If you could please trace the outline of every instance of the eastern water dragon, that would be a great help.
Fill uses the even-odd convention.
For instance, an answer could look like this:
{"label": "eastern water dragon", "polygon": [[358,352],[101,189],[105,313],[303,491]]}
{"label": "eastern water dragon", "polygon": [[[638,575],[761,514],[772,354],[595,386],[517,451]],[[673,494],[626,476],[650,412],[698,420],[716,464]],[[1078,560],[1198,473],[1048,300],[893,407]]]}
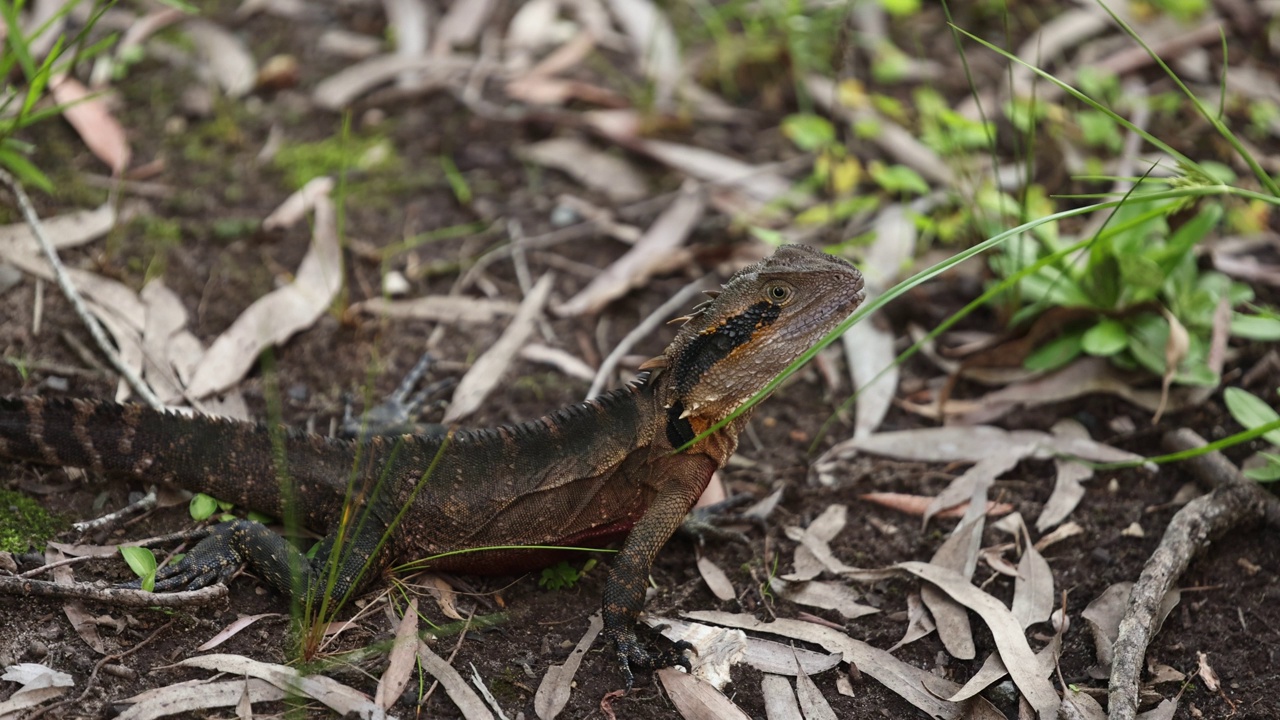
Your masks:
{"label": "eastern water dragon", "polygon": [[[751,413],[744,413],[705,437],[699,435],[729,415],[856,308],[863,298],[861,274],[845,261],[803,246],[783,246],[769,257],[736,273],[713,298],[687,320],[663,355],[645,364],[638,378],[626,386],[520,425],[453,432],[443,438],[419,435],[343,440],[244,422],[152,410],[142,405],[29,396],[0,398],[0,456],[52,465],[81,467],[110,476],[174,483],[275,517],[291,511],[302,525],[328,533],[311,559],[261,523],[240,519],[217,524],[178,564],[159,570],[156,590],[196,589],[226,580],[242,562],[286,595],[324,590],[339,598],[362,588],[395,564],[434,557],[427,566],[449,572],[499,574],[528,571],[555,558],[545,551],[508,549],[512,546],[597,546],[625,537],[620,553],[613,557],[603,595],[604,626],[629,687],[633,668],[687,663],[681,651],[658,653],[639,643],[635,633],[651,563],[699,497],[714,472],[727,462]],[[324,572],[335,555],[336,573]]]}

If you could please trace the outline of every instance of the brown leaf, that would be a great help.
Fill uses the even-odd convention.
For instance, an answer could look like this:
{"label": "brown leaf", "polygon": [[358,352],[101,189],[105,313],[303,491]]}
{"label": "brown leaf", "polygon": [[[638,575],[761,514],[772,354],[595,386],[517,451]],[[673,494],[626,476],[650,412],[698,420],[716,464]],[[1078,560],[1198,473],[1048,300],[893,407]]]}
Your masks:
{"label": "brown leaf", "polygon": [[257,77],[256,62],[241,39],[220,26],[210,22],[196,19],[185,22],[185,30],[217,82],[229,98],[237,98],[248,94],[254,87]]}
{"label": "brown leaf", "polygon": [[277,616],[279,613],[265,613],[239,617],[207,641],[196,648],[196,652],[203,652],[217,647],[262,618]]}
{"label": "brown leaf", "polygon": [[361,716],[381,715],[382,710],[361,693],[330,678],[320,675],[303,676],[297,669],[286,666],[257,661],[243,656],[224,654],[212,654],[194,657],[175,663],[176,667],[200,668],[242,676],[256,677],[297,695],[314,699],[343,715],[354,713]]}
{"label": "brown leaf", "polygon": [[649,195],[645,180],[634,167],[623,157],[600,150],[575,137],[558,137],[527,145],[518,151],[519,156],[531,162],[564,172],[586,187],[603,194],[616,204],[624,204],[637,201]]}
{"label": "brown leaf", "polygon": [[[935,497],[900,493],[867,493],[857,496],[861,499],[913,516],[923,516],[934,501]],[[986,516],[995,517],[1005,515],[1013,511],[1013,504],[987,501]],[[933,517],[944,518],[958,518],[964,516],[969,506],[968,501],[937,513]]]}
{"label": "brown leaf", "polygon": [[109,109],[102,94],[93,95],[74,77],[64,76],[50,82],[50,89],[56,103],[63,106],[62,115],[70,123],[93,154],[110,168],[115,175],[121,174],[128,167],[131,157],[131,150],[124,130]]}
{"label": "brown leaf", "polygon": [[805,720],[801,713],[795,693],[792,689],[791,684],[782,676],[770,674],[765,674],[761,681],[761,692],[765,705],[765,713],[768,720]]}

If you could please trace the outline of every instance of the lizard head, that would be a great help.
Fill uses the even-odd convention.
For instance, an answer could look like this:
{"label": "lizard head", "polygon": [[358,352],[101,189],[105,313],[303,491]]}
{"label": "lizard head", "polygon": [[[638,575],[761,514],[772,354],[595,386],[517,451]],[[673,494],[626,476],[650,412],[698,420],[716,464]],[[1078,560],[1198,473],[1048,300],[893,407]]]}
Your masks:
{"label": "lizard head", "polygon": [[729,415],[857,308],[864,298],[862,274],[846,261],[805,246],[783,245],[772,255],[737,272],[712,299],[690,316],[663,358],[657,359],[672,375],[673,389],[664,402],[683,417],[692,418],[695,432]]}

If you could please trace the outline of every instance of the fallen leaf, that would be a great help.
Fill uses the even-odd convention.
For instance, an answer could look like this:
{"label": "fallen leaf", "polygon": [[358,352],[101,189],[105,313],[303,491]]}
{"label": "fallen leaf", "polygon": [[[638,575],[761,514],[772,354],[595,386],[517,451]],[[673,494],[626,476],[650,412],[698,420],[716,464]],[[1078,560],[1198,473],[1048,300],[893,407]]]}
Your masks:
{"label": "fallen leaf", "polygon": [[389,318],[419,319],[441,322],[480,325],[486,325],[502,317],[514,315],[521,306],[510,301],[449,295],[429,295],[406,300],[394,301],[376,297],[353,304],[352,310]]}
{"label": "fallen leaf", "polygon": [[801,713],[795,693],[792,689],[791,684],[782,676],[770,674],[765,674],[761,681],[761,693],[763,697],[765,706],[765,715],[768,720],[806,720]]}
{"label": "fallen leaf", "polygon": [[417,598],[412,598],[404,609],[403,615],[397,627],[393,644],[389,653],[387,667],[378,682],[374,697],[374,703],[385,710],[391,708],[400,698],[408,684],[414,669],[414,662],[418,641],[417,632],[419,616]]}
{"label": "fallen leaf", "polygon": [[124,129],[111,112],[101,94],[91,94],[75,77],[63,76],[50,82],[50,90],[56,103],[63,107],[62,115],[75,130],[92,153],[112,170],[113,174],[120,176],[128,166],[131,158],[131,149]]}
{"label": "fallen leaf", "polygon": [[311,95],[317,107],[338,112],[369,91],[407,73],[414,73],[418,78],[418,90],[446,84],[474,69],[476,60],[458,55],[444,57],[405,57],[394,55],[381,55],[354,64],[319,82]]}
{"label": "fallen leaf", "polygon": [[710,684],[674,668],[662,668],[655,673],[661,682],[671,701],[684,720],[750,720],[750,716]]}
{"label": "fallen leaf", "polygon": [[518,150],[519,156],[531,162],[565,172],[586,187],[604,194],[615,204],[624,204],[637,201],[647,196],[649,192],[644,179],[624,157],[602,151],[575,137],[559,137],[524,146]]}
{"label": "fallen leaf", "polygon": [[1196,651],[1198,664],[1197,675],[1204,683],[1206,688],[1211,692],[1219,692],[1221,685],[1220,680],[1208,661],[1207,653]]}
{"label": "fallen leaf", "polygon": [[470,369],[459,381],[450,405],[442,421],[446,425],[454,423],[474,412],[497,386],[519,350],[533,333],[537,319],[541,316],[552,286],[553,275],[547,272],[531,289],[501,336],[475,361]]}
{"label": "fallen leaf", "polygon": [[229,98],[239,98],[249,93],[254,87],[258,73],[255,60],[243,42],[239,38],[220,26],[201,19],[188,19],[185,24],[186,33],[203,59],[204,64]]}
{"label": "fallen leaf", "polygon": [[675,200],[655,221],[633,247],[596,277],[574,297],[554,309],[563,318],[597,313],[608,303],[622,296],[633,288],[642,286],[655,274],[673,270],[687,264],[687,255],[680,249],[704,213],[706,205],[705,198],[698,183],[687,183]]}
{"label": "fallen leaf", "polygon": [[[1089,465],[1064,458],[1054,458],[1056,474],[1054,489],[1036,521],[1037,530],[1043,532],[1063,521],[1073,511],[1085,494],[1085,489],[1081,483],[1093,477],[1093,470]],[[1075,420],[1063,419],[1054,424],[1052,431],[1055,435],[1089,440],[1088,431]]]}
{"label": "fallen leaf", "polygon": [[[866,493],[858,496],[860,499],[910,515],[923,516],[934,501],[936,497],[899,493]],[[1013,504],[987,501],[985,515],[993,517],[1005,515],[1013,511]],[[965,502],[937,513],[933,517],[944,518],[957,518],[965,515],[969,506],[969,502]]]}
{"label": "fallen leaf", "polygon": [[[54,248],[62,249],[80,246],[106,235],[115,225],[117,218],[114,204],[109,202],[92,210],[78,210],[42,219],[41,223],[46,237]],[[42,251],[30,226],[24,222],[0,226],[0,257],[7,258],[15,254],[40,255]]]}
{"label": "fallen leaf", "polygon": [[1058,695],[1046,678],[1039,673],[1039,665],[1016,618],[995,598],[972,585],[967,579],[952,571],[921,562],[905,562],[895,565],[931,583],[947,593],[950,597],[978,614],[990,629],[997,648],[1016,685],[1035,709],[1041,720],[1053,720],[1060,704]]}
{"label": "fallen leaf", "polygon": [[419,641],[417,647],[418,660],[423,670],[440,682],[446,693],[462,713],[466,720],[494,720],[493,714],[478,694],[466,682],[456,670],[436,654],[423,642]]}
{"label": "fallen leaf", "polygon": [[1048,620],[1055,606],[1053,574],[1047,561],[1030,543],[1030,538],[1028,533],[1022,559],[1019,563],[1011,609],[1012,613],[1024,629],[1033,624]]}
{"label": "fallen leaf", "polygon": [[796,677],[796,695],[801,709],[806,720],[837,720],[836,715],[812,679],[802,670]]}
{"label": "fallen leaf", "polygon": [[682,65],[677,38],[670,22],[659,7],[650,0],[605,0],[607,6],[631,40],[632,49],[640,59],[641,72],[654,83],[654,102],[659,109],[668,109],[673,100],[676,87],[682,76]]}
{"label": "fallen leaf", "polygon": [[279,613],[265,613],[239,617],[207,641],[196,648],[196,652],[203,652],[215,648],[233,637],[241,631],[263,618],[277,616]]}
{"label": "fallen leaf", "polygon": [[928,635],[936,630],[936,626],[933,620],[918,593],[912,593],[907,596],[907,607],[908,625],[902,638],[887,650],[891,652],[897,649]]}
{"label": "fallen leaf", "polygon": [[596,612],[590,617],[588,628],[565,662],[559,665],[550,665],[535,694],[534,703],[535,712],[540,720],[554,720],[568,703],[576,674],[586,653],[594,643],[603,627],[601,612]]}
{"label": "fallen leaf", "polygon": [[696,561],[697,568],[704,581],[715,596],[722,601],[736,600],[737,595],[729,578],[714,562],[704,556],[699,555]]}
{"label": "fallen leaf", "polygon": [[257,360],[263,349],[283,342],[297,332],[311,326],[329,307],[343,283],[342,262],[334,206],[326,195],[315,201],[315,219],[311,245],[300,264],[294,281],[256,300],[215,340],[194,371],[188,390],[191,397],[200,398],[227,389],[239,381]]}
{"label": "fallen leaf", "polygon": [[784,598],[797,604],[824,609],[835,610],[848,619],[854,619],[867,615],[879,613],[878,609],[856,602],[860,597],[858,593],[846,585],[838,583],[815,581],[792,583],[776,577],[770,580],[770,587]]}
{"label": "fallen leaf", "polygon": [[261,662],[243,656],[224,654],[213,654],[194,657],[178,662],[173,666],[197,668],[262,679],[290,693],[314,699],[343,715],[354,713],[362,717],[386,717],[381,709],[361,693],[328,677],[317,675],[304,676],[295,669],[287,666]]}
{"label": "fallen leaf", "polygon": [[117,716],[117,720],[151,720],[221,707],[241,707],[247,704],[280,701],[286,697],[286,691],[258,678],[240,678],[231,680],[217,681],[193,680],[151,689],[122,701],[132,704]]}

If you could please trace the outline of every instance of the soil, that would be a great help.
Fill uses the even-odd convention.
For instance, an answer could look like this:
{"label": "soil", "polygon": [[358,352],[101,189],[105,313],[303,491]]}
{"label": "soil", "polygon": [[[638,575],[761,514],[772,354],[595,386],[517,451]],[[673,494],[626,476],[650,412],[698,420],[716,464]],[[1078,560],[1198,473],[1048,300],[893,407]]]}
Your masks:
{"label": "soil", "polygon": [[[299,86],[238,101],[217,99],[207,113],[194,113],[182,98],[197,83],[190,70],[145,58],[119,84],[118,112],[139,163],[162,158],[164,171],[149,181],[166,187],[105,239],[65,254],[65,263],[121,280],[135,288],[157,276],[182,299],[195,333],[207,344],[299,262],[308,244],[308,229],[265,232],[257,224],[292,191],[287,170],[255,158],[275,126],[295,143],[338,137],[345,119],[308,108],[305,93],[345,63],[315,50],[318,35],[332,25],[376,35],[383,30],[380,11],[350,8],[300,22],[262,16],[245,21],[225,7],[211,16],[242,34],[258,59],[289,52],[301,62]],[[723,471],[731,491],[763,496],[779,485],[787,489],[766,530],[749,530],[750,545],[710,544],[703,551],[734,579],[739,599],[719,602],[698,576],[693,543],[677,538],[662,551],[651,573],[657,590],[646,611],[663,616],[710,609],[791,617],[809,612],[882,649],[902,637],[906,597],[916,584],[894,579],[866,587],[866,601],[884,612],[851,621],[758,592],[777,562],[786,571],[794,548],[782,529],[805,525],[834,502],[849,506],[851,522],[832,544],[837,558],[864,568],[929,558],[956,521],[920,521],[860,500],[864,492],[936,493],[965,468],[861,458],[842,466],[830,488],[809,483],[809,444],[844,396],[811,367],[762,405],[738,454],[749,461]],[[559,173],[533,170],[516,156],[517,145],[556,134],[551,124],[502,122],[478,116],[448,95],[361,102],[350,118],[354,136],[389,139],[401,161],[394,173],[355,172],[345,206],[345,232],[352,246],[388,247],[420,232],[501,218],[497,228],[464,238],[433,241],[392,259],[395,268],[451,266],[504,239],[506,223],[517,220],[527,236],[549,231],[558,194],[585,192]],[[108,717],[130,695],[208,673],[170,668],[239,616],[273,613],[219,647],[218,651],[284,664],[295,659],[288,605],[249,576],[232,581],[228,603],[210,610],[162,612],[89,607],[108,655],[128,653],[96,669],[103,656],[86,645],[57,602],[0,597],[0,666],[36,661],[73,674],[78,700],[53,712],[56,717]],[[1252,526],[1219,541],[1181,578],[1182,598],[1148,652],[1148,661],[1195,675],[1202,656],[1222,680],[1221,694],[1189,680],[1176,718],[1280,718],[1280,557],[1267,530]],[[451,577],[463,614],[506,614],[495,627],[442,637],[434,648],[464,674],[473,666],[511,717],[533,717],[533,693],[548,666],[563,662],[598,608],[605,573],[603,563],[568,590],[544,590],[537,572],[506,578]],[[1099,473],[1072,518],[1085,532],[1050,548],[1048,559],[1072,625],[1065,634],[1060,675],[1078,688],[1106,688],[1089,674],[1095,647],[1080,611],[1112,583],[1135,580],[1177,507],[1170,500],[1191,477],[1175,466]],[[344,394],[376,397],[389,392],[416,361],[435,325],[417,321],[379,321],[336,310],[271,353],[274,375],[256,369],[241,387],[259,418],[277,400],[286,423],[323,429],[342,414]],[[11,362],[0,364],[0,394],[33,393],[106,398],[116,391],[113,377],[87,367],[65,338],[92,343],[60,293],[26,279],[0,296],[0,349]],[[1003,418],[1001,427],[1046,430],[1062,417],[1080,420],[1096,439],[1139,454],[1159,455],[1162,432],[1186,425],[1212,441],[1237,430],[1217,394],[1201,407],[1168,415],[1154,428],[1143,411],[1107,396],[1049,405]],[[656,280],[613,303],[599,318],[549,319],[547,342],[594,363],[682,285],[716,265],[745,234],[711,220],[696,234],[697,268]],[[127,505],[141,486],[2,462],[0,487],[24,490],[67,521],[91,518]],[[37,199],[42,216],[94,205],[108,198],[85,177],[102,173],[69,127],[52,121],[37,127],[38,164],[50,169],[60,191]],[[477,426],[524,420],[583,397],[588,384],[522,360],[505,387],[472,419]],[[528,257],[533,276],[556,272],[555,299],[566,300],[627,248],[606,237],[593,237]],[[839,718],[920,718],[920,712],[869,678],[855,678],[852,698],[836,692],[840,668],[813,677]],[[599,642],[586,657],[564,718],[602,717],[601,700],[622,685],[613,655]],[[955,275],[913,295],[912,303],[889,313],[894,329],[937,322],[972,297],[971,281]],[[1035,518],[1053,487],[1050,462],[1025,461],[998,482],[992,496]],[[933,634],[894,653],[903,660],[963,683],[995,646],[977,622],[977,661],[949,659]],[[184,505],[151,512],[109,537],[59,538],[65,541],[101,542],[176,532],[192,524]],[[459,367],[491,344],[502,328],[448,327],[435,353]],[[638,690],[611,703],[619,718],[678,718],[660,685],[642,680]],[[347,302],[378,295],[384,268],[365,253],[347,252]],[[430,682],[415,682],[394,710],[401,717],[457,718],[458,711],[439,689],[417,705]],[[329,651],[358,648],[390,637],[395,624],[381,611],[364,615]],[[726,693],[752,717],[765,717],[759,673],[739,665]],[[361,666],[329,666],[324,672],[371,695],[386,660],[381,655]],[[910,47],[953,48],[939,19],[925,12]],[[124,564],[113,558],[75,566],[80,580],[130,578]],[[503,298],[521,296],[510,262],[489,268],[490,290]],[[458,275],[441,271],[414,277],[412,294],[446,293]],[[1243,343],[1225,375],[1237,378],[1261,359],[1267,348]],[[439,162],[450,156],[475,195],[461,204]],[[1006,600],[1014,583],[983,566],[976,581]],[[925,420],[894,407],[882,430],[924,427]],[[667,328],[645,339],[637,354],[657,355],[674,332]],[[912,360],[903,383],[919,383],[937,375],[932,365]],[[819,448],[851,435],[852,425],[838,421]],[[672,178],[651,167],[654,190],[674,189]],[[988,696],[1012,718],[1017,705],[993,693]],[[723,149],[752,148],[753,137],[737,136]],[[997,317],[970,320],[974,328],[998,330]],[[968,92],[964,84],[940,88],[955,100]],[[449,621],[426,599],[422,609],[442,624]],[[1179,692],[1177,683],[1155,688],[1166,698]],[[652,210],[630,220],[643,227],[655,217]],[[1233,449],[1237,461],[1260,446]],[[988,529],[984,545],[1006,539]],[[990,18],[969,18],[977,32]],[[327,716],[313,705],[306,716]]]}

